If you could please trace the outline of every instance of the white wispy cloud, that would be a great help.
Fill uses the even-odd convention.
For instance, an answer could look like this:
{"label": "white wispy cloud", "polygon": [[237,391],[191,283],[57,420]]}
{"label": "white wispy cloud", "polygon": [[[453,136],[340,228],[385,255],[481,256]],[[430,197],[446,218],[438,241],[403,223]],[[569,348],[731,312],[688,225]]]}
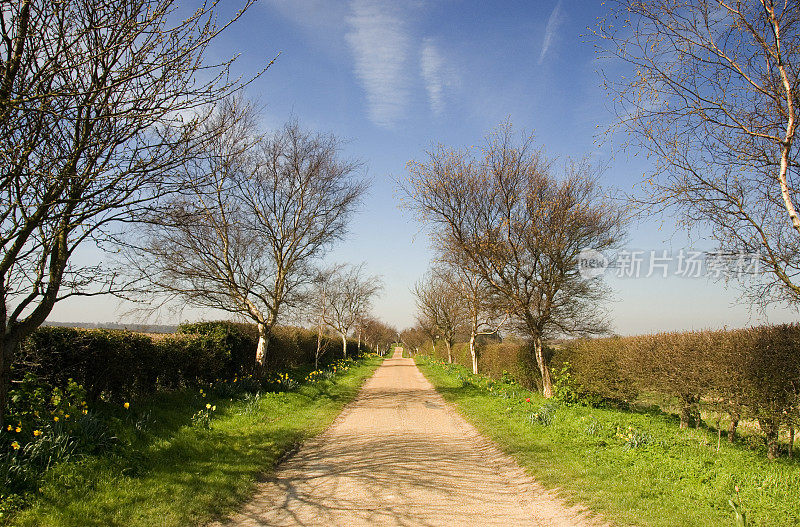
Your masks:
{"label": "white wispy cloud", "polygon": [[446,62],[439,48],[431,38],[427,38],[422,42],[420,60],[421,74],[424,81],[431,109],[436,113],[441,113],[445,105],[445,88],[455,84],[455,74],[451,68],[447,66]]}
{"label": "white wispy cloud", "polygon": [[346,5],[326,0],[265,0],[259,4],[270,7],[298,26],[316,31],[339,27],[346,14]]}
{"label": "white wispy cloud", "polygon": [[408,84],[409,74],[407,66],[410,44],[410,40],[404,19],[395,4],[379,0],[351,0],[351,12],[347,20],[350,29],[345,37],[352,51],[355,61],[355,72],[366,93],[369,117],[377,125],[390,127],[403,117],[407,108],[409,96]]}
{"label": "white wispy cloud", "polygon": [[546,55],[552,44],[561,24],[564,20],[565,17],[561,10],[562,0],[559,0],[551,13],[546,26],[540,55],[538,60],[538,64],[542,64]]}

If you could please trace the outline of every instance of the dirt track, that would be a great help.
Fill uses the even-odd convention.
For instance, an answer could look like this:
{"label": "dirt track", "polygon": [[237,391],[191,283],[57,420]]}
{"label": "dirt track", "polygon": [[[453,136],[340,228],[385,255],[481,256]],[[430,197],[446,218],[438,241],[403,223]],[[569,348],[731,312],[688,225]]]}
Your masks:
{"label": "dirt track", "polygon": [[396,354],[379,368],[353,403],[349,405],[325,433],[305,443],[298,452],[281,464],[272,478],[261,486],[256,496],[227,525],[250,526],[340,526],[371,525],[421,526],[582,526],[597,525],[574,507],[565,507],[560,500],[540,487],[511,459],[502,453],[449,407],[420,372],[411,359],[403,359]]}

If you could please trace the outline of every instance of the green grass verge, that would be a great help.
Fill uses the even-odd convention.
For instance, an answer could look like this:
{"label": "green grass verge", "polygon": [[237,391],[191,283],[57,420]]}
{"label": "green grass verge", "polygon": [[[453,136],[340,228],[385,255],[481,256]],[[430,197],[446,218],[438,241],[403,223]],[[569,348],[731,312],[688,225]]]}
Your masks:
{"label": "green grass verge", "polygon": [[516,385],[494,381],[482,376],[474,376],[462,367],[418,357],[417,364],[436,389],[482,432],[497,443],[545,486],[559,489],[567,502],[579,502],[616,524],[660,527],[689,526],[736,526],[729,500],[740,501],[750,526],[780,527],[800,525],[800,461],[787,459],[767,462],[763,454],[742,444],[729,444],[723,439],[718,452],[716,434],[706,429],[680,430],[676,419],[660,413],[638,413],[619,410],[563,405],[549,401]]}
{"label": "green grass verge", "polygon": [[[281,457],[304,439],[322,432],[357,393],[364,382],[383,360],[373,356],[360,360],[332,380],[303,384],[294,391],[264,394],[259,398],[219,398],[184,392],[159,396],[142,408],[132,405],[129,411],[141,417],[129,422],[128,432],[134,433],[135,421],[152,423],[129,447],[113,455],[84,457],[81,461],[64,463],[45,474],[38,496],[32,506],[11,518],[10,524],[22,526],[134,526],[158,527],[198,525],[228,514],[252,494],[257,479],[270,471]],[[208,404],[216,406],[209,429],[192,425],[192,416]]]}

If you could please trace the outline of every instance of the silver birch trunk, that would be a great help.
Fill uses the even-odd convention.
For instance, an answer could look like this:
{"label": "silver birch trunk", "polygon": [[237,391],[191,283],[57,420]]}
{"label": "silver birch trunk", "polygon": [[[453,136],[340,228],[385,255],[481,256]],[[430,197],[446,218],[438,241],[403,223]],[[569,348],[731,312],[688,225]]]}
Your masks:
{"label": "silver birch trunk", "polygon": [[269,340],[267,335],[266,328],[265,324],[258,322],[257,325],[259,337],[258,342],[256,353],[256,362],[259,367],[263,368],[265,364],[266,355],[268,350]]}
{"label": "silver birch trunk", "polygon": [[478,375],[478,360],[477,353],[475,345],[476,336],[474,328],[471,334],[469,344],[470,353],[472,358],[472,364],[473,374]]}
{"label": "silver birch trunk", "polygon": [[317,344],[315,356],[315,370],[319,370],[319,359],[321,351],[322,339],[322,318],[320,318],[318,327]]}

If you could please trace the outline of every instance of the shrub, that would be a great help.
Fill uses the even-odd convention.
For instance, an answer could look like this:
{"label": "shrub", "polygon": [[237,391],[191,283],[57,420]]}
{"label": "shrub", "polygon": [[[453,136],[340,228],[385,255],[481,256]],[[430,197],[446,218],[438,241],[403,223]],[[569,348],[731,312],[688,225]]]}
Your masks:
{"label": "shrub", "polygon": [[495,378],[503,378],[504,374],[509,375],[524,388],[537,388],[541,380],[538,367],[526,344],[521,341],[508,340],[503,342],[489,342],[480,346],[479,357],[479,372],[489,375]]}
{"label": "shrub", "polygon": [[618,338],[606,339],[582,339],[563,344],[554,349],[553,369],[557,372],[569,364],[570,388],[578,398],[591,405],[599,405],[604,402],[629,404],[636,399],[638,392],[628,361],[629,354],[625,340]]}
{"label": "shrub", "polygon": [[209,345],[222,346],[226,352],[224,369],[218,377],[223,378],[232,378],[236,376],[252,372],[255,359],[255,352],[258,341],[257,329],[254,325],[224,321],[203,322],[180,325],[177,330],[177,334],[196,335],[209,340]]}
{"label": "shrub", "polygon": [[87,389],[89,399],[95,399],[104,393],[129,397],[136,392],[149,393],[154,387],[154,379],[159,363],[153,355],[153,344],[150,337],[126,331],[90,330],[62,327],[43,327],[36,330],[21,346],[21,352],[13,367],[16,380],[31,372],[49,386],[65,388],[71,380]]}

